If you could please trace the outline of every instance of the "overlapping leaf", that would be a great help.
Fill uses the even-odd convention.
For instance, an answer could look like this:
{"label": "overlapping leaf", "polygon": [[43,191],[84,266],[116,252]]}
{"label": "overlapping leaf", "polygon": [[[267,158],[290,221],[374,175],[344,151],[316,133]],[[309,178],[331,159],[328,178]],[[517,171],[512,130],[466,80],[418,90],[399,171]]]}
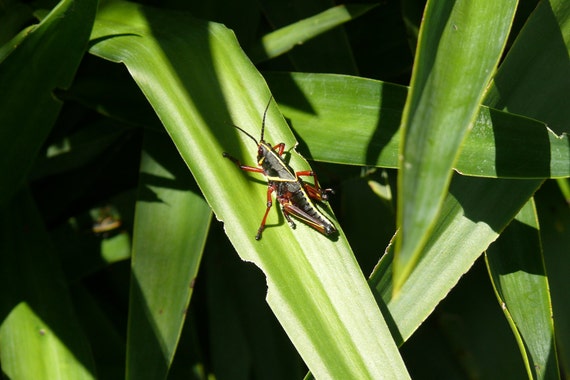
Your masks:
{"label": "overlapping leaf", "polygon": [[415,266],[445,197],[453,166],[464,139],[472,125],[485,90],[504,48],[516,8],[517,0],[499,2],[491,1],[466,2],[446,1],[428,1],[420,33],[410,88],[403,114],[398,183],[398,210],[397,221],[399,235],[395,243],[394,274],[394,291],[397,293]]}
{"label": "overlapping leaf", "polygon": [[[180,13],[162,12],[126,3],[115,3],[103,10],[96,24],[91,52],[117,62],[124,62],[156,111],[219,220],[223,220],[227,234],[243,259],[254,261],[266,273],[268,284],[268,302],[310,368],[316,375],[355,378],[385,376],[399,378],[408,376],[374,300],[342,233],[337,241],[330,240],[301,224],[293,232],[272,214],[261,242],[253,239],[265,206],[265,188],[238,171],[230,161],[222,158],[221,152],[228,151],[248,162],[253,159],[251,141],[229,126],[232,122],[254,134],[258,133],[264,106],[270,96],[261,77],[243,54],[231,32],[220,25],[202,22]],[[266,139],[271,142],[284,141],[289,148],[294,145],[292,136],[272,105],[267,116]],[[296,168],[307,168],[306,161],[290,150],[291,165]],[[368,361],[372,355],[376,360]]]}

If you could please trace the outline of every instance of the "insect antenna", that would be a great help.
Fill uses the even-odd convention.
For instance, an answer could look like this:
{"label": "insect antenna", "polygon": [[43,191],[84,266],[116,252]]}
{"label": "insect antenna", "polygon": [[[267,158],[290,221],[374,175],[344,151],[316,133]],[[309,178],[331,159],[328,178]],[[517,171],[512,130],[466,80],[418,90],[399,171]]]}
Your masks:
{"label": "insect antenna", "polygon": [[261,132],[261,136],[260,141],[264,142],[264,132],[266,116],[267,112],[273,98],[273,96],[272,94],[266,106],[263,116]]}
{"label": "insect antenna", "polygon": [[232,124],[232,126],[236,128],[242,132],[247,136],[252,139],[255,143],[257,145],[259,145],[259,142],[251,135],[239,126],[235,125]]}
{"label": "insect antenna", "polygon": [[[264,132],[266,116],[267,113],[270,105],[273,98],[272,94],[265,108],[262,121],[261,135],[260,142],[264,142]],[[242,132],[250,138],[257,144],[255,145],[259,145],[259,143],[253,136],[237,125],[231,124],[232,126],[236,128]]]}

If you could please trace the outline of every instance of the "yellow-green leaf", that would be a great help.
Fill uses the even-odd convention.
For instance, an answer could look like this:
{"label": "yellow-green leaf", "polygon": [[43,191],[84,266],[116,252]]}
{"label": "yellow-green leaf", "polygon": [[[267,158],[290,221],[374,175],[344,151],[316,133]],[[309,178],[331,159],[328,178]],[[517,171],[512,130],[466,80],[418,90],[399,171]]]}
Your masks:
{"label": "yellow-green leaf", "polygon": [[397,224],[400,232],[395,244],[394,273],[394,291],[398,292],[420,257],[421,250],[428,238],[444,198],[461,145],[473,123],[485,90],[498,63],[508,35],[517,4],[516,0],[503,1],[428,1],[420,31],[410,88],[403,114],[398,183],[398,205]]}

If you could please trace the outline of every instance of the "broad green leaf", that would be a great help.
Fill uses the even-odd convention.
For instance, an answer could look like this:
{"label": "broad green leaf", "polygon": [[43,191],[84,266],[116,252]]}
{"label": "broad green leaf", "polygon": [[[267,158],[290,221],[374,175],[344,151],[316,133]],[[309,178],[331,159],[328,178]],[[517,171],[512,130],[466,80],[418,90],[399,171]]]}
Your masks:
{"label": "broad green leaf", "polygon": [[[502,108],[540,119],[545,122],[558,133],[569,132],[567,121],[570,117],[570,109],[558,103],[559,99],[564,99],[570,91],[570,81],[568,77],[568,58],[570,50],[570,3],[563,0],[541,1],[515,41],[499,70],[491,86],[485,104]],[[542,343],[535,342],[528,350],[534,349],[541,344],[543,349],[550,343],[543,340],[552,334],[550,325],[533,325],[543,330],[533,332],[533,336],[543,337]],[[538,246],[534,252],[524,251],[524,256],[520,259],[526,262],[536,262],[542,255]],[[555,270],[549,281],[559,284],[567,281],[567,273],[562,274]],[[548,361],[548,368],[538,368],[547,371],[552,377],[552,366],[556,365],[554,352],[551,352]],[[564,306],[555,304],[561,299],[553,297],[553,309],[562,311],[560,317],[564,317]],[[538,353],[531,351],[534,360],[543,360],[548,353]],[[507,261],[498,267],[509,267],[510,263],[505,257],[499,255],[498,262]],[[524,241],[529,238],[526,231],[518,234],[517,239]],[[550,99],[545,102],[537,100],[529,103],[525,98],[542,99]],[[549,301],[543,294],[539,302],[543,305]],[[561,363],[568,363],[568,355],[563,353]],[[493,269],[496,263],[490,261],[491,272],[498,271]],[[562,325],[554,314],[555,326]],[[512,193],[520,191],[519,186],[513,186]],[[560,341],[567,341],[567,337],[561,337]],[[528,354],[523,350],[523,358]],[[538,240],[538,235],[533,238]],[[561,300],[565,304],[567,300]]]}
{"label": "broad green leaf", "polygon": [[365,13],[377,5],[367,5],[349,4],[336,6],[311,17],[309,17],[269,33],[262,38],[259,44],[253,47],[249,55],[253,62],[261,62],[278,56],[287,52],[296,46],[304,43],[312,38],[353,19]]}
{"label": "broad green leaf", "polygon": [[[280,73],[264,73],[282,111],[301,141],[300,150],[311,160],[352,165],[397,168],[400,136],[399,124],[407,92],[406,87],[365,78],[332,74]],[[497,178],[551,178],[570,177],[570,144],[568,134],[557,136],[545,123],[524,117],[480,106],[472,131],[466,138],[454,169],[464,175]],[[125,84],[103,79],[89,80],[73,89],[72,98],[85,103],[93,108],[102,110],[114,118],[142,125],[156,125],[154,119],[147,111],[138,93],[125,89]],[[109,131],[109,135],[101,136],[101,143],[95,141],[87,147],[95,150],[99,144],[112,139],[116,132]],[[74,163],[73,157],[82,160],[84,154],[71,150],[71,157],[63,162]],[[119,108],[117,105],[125,102],[130,106]],[[346,142],[341,145],[336,144],[339,138]]]}
{"label": "broad green leaf", "polygon": [[428,1],[421,28],[409,92],[403,114],[398,183],[398,205],[397,224],[400,232],[395,244],[394,275],[394,292],[398,292],[416,264],[445,196],[455,162],[462,143],[473,123],[485,90],[502,53],[516,8],[517,0],[503,1]]}
{"label": "broad green leaf", "polygon": [[[224,222],[226,232],[242,259],[253,262],[262,269],[267,278],[268,290],[267,301],[311,371],[318,377],[359,378],[373,377],[408,378],[407,372],[368,286],[342,233],[336,239],[328,239],[300,222],[295,231],[283,224],[282,214],[271,213],[261,241],[255,241],[254,236],[265,208],[267,187],[250,176],[238,170],[233,163],[221,156],[226,150],[248,164],[253,163],[256,149],[249,138],[229,125],[238,125],[255,135],[259,133],[262,114],[270,95],[262,78],[241,50],[232,33],[221,25],[199,21],[185,14],[162,11],[117,1],[102,9],[95,24],[92,53],[110,60],[124,63],[154,108],[217,217]],[[267,114],[265,138],[271,142],[284,142],[289,149],[295,145],[293,136],[273,103]],[[291,165],[299,170],[308,168],[306,161],[293,150],[289,150]]]}
{"label": "broad green leaf", "polygon": [[173,358],[186,314],[209,226],[211,211],[204,199],[192,190],[192,178],[168,137],[147,130],[141,166],[141,178],[136,212],[133,245],[131,288],[127,345],[127,378],[133,379],[148,378],[165,378]]}
{"label": "broad green leaf", "polygon": [[570,200],[570,181],[567,179],[557,179],[557,183],[559,187],[560,190],[564,196],[568,203]]}
{"label": "broad green leaf", "polygon": [[[391,269],[391,254],[385,256],[371,279],[372,284],[383,297],[397,326],[397,332],[404,342],[454,285],[475,259],[497,236],[509,220],[509,215],[514,216],[524,205],[543,181],[523,180],[497,180],[468,178],[456,176],[450,187],[450,193],[447,197],[431,237],[422,255],[422,259],[404,286],[399,297],[393,298],[390,281]],[[545,61],[539,57],[543,55],[551,57],[548,68],[557,72],[559,78],[566,71],[568,44],[564,46],[558,45],[556,51],[540,48],[547,45],[540,43],[544,30],[550,30],[557,25],[560,31],[567,31],[570,26],[570,19],[565,9],[564,2],[558,2],[553,12],[559,19],[553,18],[549,12],[534,12],[530,21],[535,27],[531,29],[523,29],[524,33],[518,38],[519,49],[526,51],[539,62]],[[533,81],[537,78],[541,78],[544,68],[539,64],[526,72],[524,78],[516,74],[521,71],[515,70],[512,77],[505,82],[505,86],[518,86],[525,81]],[[543,82],[544,91],[550,88],[552,96],[564,96],[570,89],[566,88],[551,88],[548,82]],[[517,63],[526,67],[527,60],[522,58]],[[570,108],[561,110],[569,117]],[[549,8],[549,4],[541,3],[542,6]],[[454,238],[450,238],[455,232],[459,234]],[[457,219],[452,223],[446,222],[454,218]],[[484,236],[476,236],[483,231]],[[545,118],[550,112],[544,112]],[[456,180],[458,188],[454,189]],[[534,96],[531,92],[526,96]],[[465,256],[472,256],[468,260]]]}
{"label": "broad green leaf", "polygon": [[[329,72],[349,74],[356,74],[358,71],[344,28],[334,28],[298,46],[288,52],[287,56],[292,63],[296,70],[314,72]],[[297,0],[286,2],[279,0],[264,0],[260,2],[263,13],[272,27],[279,29],[303,20],[325,12],[336,5],[332,0],[315,0],[311,1]]]}
{"label": "broad green leaf", "polygon": [[[301,148],[314,160],[352,165],[361,165],[396,168],[398,163],[398,146],[401,136],[399,125],[407,91],[405,87],[363,78],[330,74],[282,73],[267,73],[266,78],[275,95],[281,110],[290,122],[302,142]],[[465,140],[454,168],[463,175],[483,177],[518,178],[553,178],[570,176],[570,141],[568,135],[557,136],[543,122],[481,106],[471,132]],[[336,143],[340,140],[344,141],[341,146]]]}
{"label": "broad green leaf", "polygon": [[570,2],[563,0],[541,1],[521,31],[493,80],[485,100],[485,104],[491,107],[523,115],[546,122],[551,129],[559,134],[565,132],[570,134],[570,126],[568,122],[568,116],[569,110],[567,97],[560,95],[567,94],[570,87],[570,70],[568,66],[568,58],[570,42]]}
{"label": "broad green leaf", "polygon": [[14,201],[0,211],[0,267],[2,271],[0,278],[0,361],[3,373],[10,379],[95,379],[96,375],[88,343],[76,319],[63,274],[55,257],[55,253],[38,211],[29,193],[23,191],[15,195]]}
{"label": "broad green leaf", "polygon": [[523,357],[529,378],[536,379],[554,379],[559,378],[554,340],[554,328],[551,313],[552,307],[550,302],[549,289],[542,256],[540,240],[538,234],[539,227],[533,200],[529,201],[498,239],[488,250],[486,256],[487,265],[491,276],[497,297],[514,334]]}
{"label": "broad green leaf", "polygon": [[[369,282],[375,291],[380,304],[386,304],[394,324],[391,329],[399,344],[404,343],[456,284],[464,273],[468,271],[479,256],[498,236],[520,209],[520,204],[531,197],[537,185],[532,181],[525,181],[498,179],[472,178],[455,175],[450,185],[449,193],[444,201],[441,212],[435,223],[435,227],[422,252],[422,259],[404,285],[400,294],[394,298],[392,277],[393,273],[393,245],[388,247],[387,254],[382,257]],[[520,186],[516,194],[511,194],[513,185]]]}
{"label": "broad green leaf", "polygon": [[92,0],[78,2],[70,0],[61,2],[43,19],[41,23],[22,32],[3,47],[0,56],[0,82],[2,86],[0,93],[0,146],[3,156],[0,162],[1,183],[0,192],[0,204],[5,202],[22,184],[54,122],[62,105],[54,96],[53,91],[57,88],[63,88],[69,85],[84,53],[95,15],[97,2]]}
{"label": "broad green leaf", "polygon": [[526,372],[516,342],[500,308],[497,304],[495,295],[489,280],[484,261],[479,258],[453,289],[401,349],[407,365],[414,378],[431,378],[435,372],[440,379],[527,379]]}
{"label": "broad green leaf", "polygon": [[[389,277],[391,273],[391,255],[384,256],[371,280],[373,285],[383,297],[397,326],[397,331],[404,342],[470,266],[475,259],[496,237],[509,220],[509,215],[514,216],[541,184],[543,181],[498,180],[467,178],[456,176],[459,187],[455,190],[453,181],[450,190],[431,237],[422,254],[422,259],[404,286],[399,297],[391,298],[392,291]],[[534,41],[542,32],[542,28],[537,28],[519,37],[522,50],[527,43],[534,47]],[[538,65],[535,70],[527,72],[527,77],[522,78],[516,75],[509,81],[510,85],[517,85],[526,80],[532,81],[537,74],[540,78],[542,71]],[[547,31],[551,28],[552,18],[545,17],[545,13],[535,12],[532,17],[538,17],[538,21],[532,20],[534,25],[544,25]],[[564,58],[557,61],[556,69],[563,71],[567,60]],[[560,25],[568,25],[570,20],[562,18]],[[548,50],[542,50],[541,54],[553,54]],[[563,96],[559,88],[555,96]],[[522,59],[519,64],[524,65],[526,61]],[[453,224],[446,221],[454,218]],[[482,232],[485,236],[476,236]],[[557,57],[562,57],[558,50]],[[457,233],[456,238],[449,238]]]}

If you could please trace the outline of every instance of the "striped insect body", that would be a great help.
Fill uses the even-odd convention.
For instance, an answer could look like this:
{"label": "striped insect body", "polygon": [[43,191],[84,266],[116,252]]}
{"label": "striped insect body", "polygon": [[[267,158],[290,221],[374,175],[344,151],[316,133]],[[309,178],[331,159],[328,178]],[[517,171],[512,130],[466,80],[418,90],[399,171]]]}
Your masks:
{"label": "striped insect body", "polygon": [[[244,165],[236,158],[224,152],[223,156],[231,160],[242,170],[250,172],[263,174],[267,178],[268,185],[266,210],[255,238],[259,240],[265,227],[267,217],[272,205],[272,194],[275,193],[277,200],[280,204],[285,218],[292,228],[296,227],[295,223],[291,217],[292,216],[315,229],[325,235],[330,236],[338,232],[333,223],[317,209],[312,200],[327,201],[329,194],[334,193],[331,189],[323,189],[319,186],[317,175],[312,171],[302,171],[296,172],[284,161],[283,154],[286,145],[282,143],[272,146],[264,140],[265,118],[273,97],[271,97],[263,114],[260,140],[258,141],[243,129],[235,125],[233,126],[239,130],[255,142],[258,148],[257,157],[258,168]],[[307,183],[300,177],[313,177],[313,184]]]}

